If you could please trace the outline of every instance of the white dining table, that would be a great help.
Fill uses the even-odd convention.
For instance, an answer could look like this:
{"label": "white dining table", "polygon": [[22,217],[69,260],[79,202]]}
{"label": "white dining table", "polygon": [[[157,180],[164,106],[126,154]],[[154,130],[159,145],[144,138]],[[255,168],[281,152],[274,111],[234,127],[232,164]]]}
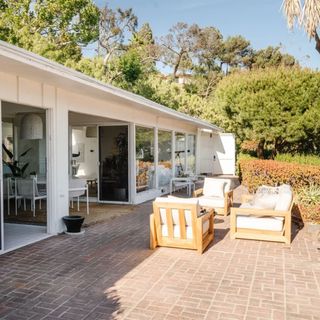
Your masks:
{"label": "white dining table", "polygon": [[195,188],[195,184],[193,179],[191,178],[193,177],[172,177],[170,181],[170,194],[172,194],[173,189],[173,185],[178,186],[182,186],[180,187],[186,186],[187,188],[187,193],[190,198],[192,190],[193,189]]}

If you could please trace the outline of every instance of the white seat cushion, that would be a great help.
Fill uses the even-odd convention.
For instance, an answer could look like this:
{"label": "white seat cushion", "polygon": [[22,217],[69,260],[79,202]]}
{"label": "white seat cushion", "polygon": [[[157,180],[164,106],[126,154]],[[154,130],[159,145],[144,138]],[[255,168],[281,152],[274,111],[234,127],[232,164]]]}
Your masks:
{"label": "white seat cushion", "polygon": [[202,196],[198,198],[199,200],[199,204],[201,207],[218,208],[223,208],[224,206],[224,198],[218,197]]}
{"label": "white seat cushion", "polygon": [[276,231],[281,231],[283,227],[283,222],[284,218],[282,217],[259,217],[249,216],[239,215],[238,214],[236,223],[237,227],[238,228],[255,229],[259,230]]}

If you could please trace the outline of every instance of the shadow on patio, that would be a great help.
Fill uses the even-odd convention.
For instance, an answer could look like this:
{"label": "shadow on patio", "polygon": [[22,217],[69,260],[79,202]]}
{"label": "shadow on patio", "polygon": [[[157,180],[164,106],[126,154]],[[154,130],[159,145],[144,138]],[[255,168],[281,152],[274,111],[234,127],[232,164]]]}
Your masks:
{"label": "shadow on patio", "polygon": [[84,236],[74,236],[60,235],[10,253],[0,257],[0,318],[5,319],[153,319],[254,319],[316,319],[319,313],[320,290],[317,278],[320,273],[319,255],[317,251],[317,242],[309,238],[303,230],[298,233],[290,247],[278,243],[244,240],[229,240],[229,217],[215,217],[215,241],[201,256],[194,251],[165,248],[159,248],[154,251],[149,251],[149,214],[151,210],[151,202],[130,208],[128,213],[87,227]]}

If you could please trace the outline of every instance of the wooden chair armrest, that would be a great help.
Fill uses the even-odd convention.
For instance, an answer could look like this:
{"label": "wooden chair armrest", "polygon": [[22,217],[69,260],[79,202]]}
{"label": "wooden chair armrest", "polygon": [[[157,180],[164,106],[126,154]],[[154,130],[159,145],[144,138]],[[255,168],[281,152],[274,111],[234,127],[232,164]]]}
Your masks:
{"label": "wooden chair armrest", "polygon": [[241,196],[241,203],[246,203],[252,200],[254,196],[253,194],[245,194]]}
{"label": "wooden chair armrest", "polygon": [[200,188],[196,190],[193,192],[193,197],[198,197],[202,195],[203,193],[203,188]]}
{"label": "wooden chair armrest", "polygon": [[214,211],[212,208],[211,210],[202,215],[197,218],[197,219],[201,219],[203,223],[204,221],[205,223],[205,221],[210,219],[212,215],[213,216],[214,215]]}
{"label": "wooden chair armrest", "polygon": [[285,217],[289,215],[291,215],[291,211],[281,211],[261,209],[249,208],[238,208],[232,207],[231,210],[231,215],[251,215],[259,217],[263,216],[280,217]]}

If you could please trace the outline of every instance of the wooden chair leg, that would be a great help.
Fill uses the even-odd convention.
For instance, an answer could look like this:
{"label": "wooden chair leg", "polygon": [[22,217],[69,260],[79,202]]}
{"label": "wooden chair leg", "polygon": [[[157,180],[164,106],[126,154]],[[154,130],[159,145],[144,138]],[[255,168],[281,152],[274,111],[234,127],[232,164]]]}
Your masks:
{"label": "wooden chair leg", "polygon": [[150,249],[154,250],[157,246],[157,242],[156,233],[155,223],[154,214],[151,214],[150,217]]}

